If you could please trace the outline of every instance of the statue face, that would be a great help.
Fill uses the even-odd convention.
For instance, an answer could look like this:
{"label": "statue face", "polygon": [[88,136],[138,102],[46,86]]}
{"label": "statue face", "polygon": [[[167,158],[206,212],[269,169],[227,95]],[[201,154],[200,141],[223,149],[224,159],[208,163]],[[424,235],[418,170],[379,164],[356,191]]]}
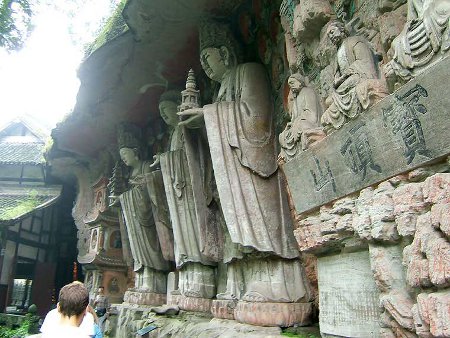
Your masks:
{"label": "statue face", "polygon": [[298,94],[303,86],[303,83],[296,78],[292,76],[288,78],[288,84],[291,89],[293,93]]}
{"label": "statue face", "polygon": [[179,121],[177,113],[177,105],[175,102],[169,101],[161,101],[159,104],[159,108],[161,117],[162,117],[166,124],[173,126],[177,125]]}
{"label": "statue face", "polygon": [[345,35],[344,30],[340,27],[336,25],[331,25],[328,30],[327,34],[332,43],[337,46],[342,42],[345,37]]}
{"label": "statue face", "polygon": [[125,164],[127,166],[133,167],[137,164],[139,163],[139,158],[138,158],[136,150],[131,148],[121,148],[119,152],[120,156],[122,160]]}
{"label": "statue face", "polygon": [[227,70],[226,62],[228,62],[228,58],[225,54],[225,58],[221,50],[228,50],[223,47],[221,49],[217,48],[210,47],[205,49],[201,51],[200,60],[203,68],[209,78],[220,83]]}

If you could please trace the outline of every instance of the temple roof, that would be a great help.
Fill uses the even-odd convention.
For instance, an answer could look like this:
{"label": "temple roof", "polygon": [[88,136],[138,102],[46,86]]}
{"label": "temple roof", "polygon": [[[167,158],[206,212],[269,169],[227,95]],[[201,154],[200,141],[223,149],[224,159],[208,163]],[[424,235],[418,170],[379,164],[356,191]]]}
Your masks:
{"label": "temple roof", "polygon": [[32,212],[46,207],[56,202],[61,194],[62,187],[58,185],[51,186],[15,185],[0,185],[0,224],[12,224],[27,216]]}
{"label": "temple roof", "polygon": [[72,114],[56,127],[52,134],[58,149],[86,156],[93,156],[108,145],[116,142],[116,127],[119,122],[126,120],[142,126],[159,117],[158,102],[161,93],[167,89],[169,85],[183,87],[190,67],[199,75],[201,67],[199,60],[198,25],[202,18],[214,16],[227,16],[244,0],[192,0],[188,1],[170,0],[130,0],[123,6],[122,17],[129,29],[121,26],[117,17],[109,29],[113,30],[109,37],[106,31],[102,33],[108,39],[99,39],[91,49],[90,54],[80,67],[78,75],[81,82],[76,104]]}

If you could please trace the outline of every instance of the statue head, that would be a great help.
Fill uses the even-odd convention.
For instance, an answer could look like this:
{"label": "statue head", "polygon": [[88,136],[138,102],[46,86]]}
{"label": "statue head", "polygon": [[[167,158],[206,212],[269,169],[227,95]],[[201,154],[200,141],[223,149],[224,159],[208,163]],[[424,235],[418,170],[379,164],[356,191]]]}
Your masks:
{"label": "statue head", "polygon": [[216,22],[204,21],[200,26],[200,60],[203,68],[209,78],[220,83],[226,72],[236,66],[240,61],[240,49],[238,43],[234,37],[228,26]]}
{"label": "statue head", "polygon": [[307,82],[306,80],[307,80],[305,76],[304,76],[299,73],[295,73],[290,76],[288,80],[288,84],[294,96],[297,96],[301,89],[306,86]]}
{"label": "statue head", "polygon": [[331,41],[334,45],[339,46],[345,38],[349,36],[349,33],[345,26],[342,22],[337,20],[334,20],[330,22],[326,31],[327,35]]}
{"label": "statue head", "polygon": [[177,113],[178,111],[178,105],[181,104],[181,96],[180,91],[174,90],[170,90],[163,93],[160,98],[159,103],[159,108],[160,114],[163,119],[165,123],[171,126],[175,126],[178,124],[179,120]]}
{"label": "statue head", "polygon": [[119,153],[121,158],[125,165],[129,166],[134,167],[140,163],[141,135],[141,130],[136,126],[132,124],[128,123],[121,123],[118,128],[118,135]]}

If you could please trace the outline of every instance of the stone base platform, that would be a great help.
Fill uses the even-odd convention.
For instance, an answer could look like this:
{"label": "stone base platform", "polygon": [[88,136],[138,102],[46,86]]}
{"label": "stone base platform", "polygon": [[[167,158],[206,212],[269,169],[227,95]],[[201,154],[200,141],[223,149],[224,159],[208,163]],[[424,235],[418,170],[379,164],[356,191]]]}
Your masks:
{"label": "stone base platform", "polygon": [[252,302],[239,301],[234,312],[234,316],[237,321],[248,324],[260,326],[271,326],[288,327],[296,325],[303,326],[307,325],[311,323],[312,308],[312,303],[274,303]]}
{"label": "stone base platform", "polygon": [[201,312],[205,312],[210,313],[212,303],[212,299],[211,299],[188,297],[181,295],[172,295],[170,300],[169,305],[177,305],[181,310],[190,311]]}
{"label": "stone base platform", "polygon": [[135,291],[127,290],[124,295],[124,303],[140,305],[150,305],[157,306],[162,305],[166,303],[166,298],[167,298],[166,294],[159,294],[151,292],[141,291]]}
{"label": "stone base platform", "polygon": [[211,312],[215,318],[228,319],[233,320],[235,319],[234,315],[234,311],[236,307],[237,304],[238,303],[232,300],[213,300],[212,303],[211,308]]}

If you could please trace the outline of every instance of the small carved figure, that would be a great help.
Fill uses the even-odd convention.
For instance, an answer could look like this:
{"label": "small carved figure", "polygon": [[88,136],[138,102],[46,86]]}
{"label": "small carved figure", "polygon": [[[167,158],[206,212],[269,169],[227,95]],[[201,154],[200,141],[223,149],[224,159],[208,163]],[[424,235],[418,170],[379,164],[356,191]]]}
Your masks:
{"label": "small carved figure", "polygon": [[149,162],[143,161],[140,157],[140,146],[138,138],[136,135],[138,129],[133,126],[124,124],[119,131],[119,138],[120,156],[125,165],[131,168],[131,172],[129,178],[129,184],[130,188],[119,196],[120,203],[125,222],[134,263],[133,269],[136,273],[135,288],[157,293],[166,293],[166,279],[165,272],[170,270],[170,265],[163,257],[153,217],[149,195],[147,189],[146,175],[150,173],[151,170]]}
{"label": "small carved figure", "polygon": [[447,0],[408,0],[408,9],[407,22],[402,32],[394,40],[391,45],[388,55],[391,59],[384,67],[386,78],[391,79],[396,77],[403,81],[407,81],[421,72],[434,62],[442,58],[450,49],[450,2]]}
{"label": "small carved figure", "polygon": [[320,118],[322,114],[322,108],[320,100],[314,89],[308,86],[306,82],[306,78],[298,73],[291,75],[288,81],[290,88],[290,104],[291,120],[286,126],[283,132],[279,136],[279,141],[282,147],[280,157],[285,161],[287,161],[295,156],[298,152],[306,150],[311,144],[324,138],[325,134],[320,125]]}
{"label": "small carved figure", "polygon": [[366,40],[359,36],[350,36],[344,25],[338,21],[334,21],[329,24],[327,34],[331,41],[338,47],[335,64],[333,88],[330,95],[325,102],[327,107],[322,117],[321,121],[327,132],[341,128],[348,119],[352,119],[359,115],[361,112],[383,97],[388,95],[385,80],[380,76],[378,66],[374,54]]}

